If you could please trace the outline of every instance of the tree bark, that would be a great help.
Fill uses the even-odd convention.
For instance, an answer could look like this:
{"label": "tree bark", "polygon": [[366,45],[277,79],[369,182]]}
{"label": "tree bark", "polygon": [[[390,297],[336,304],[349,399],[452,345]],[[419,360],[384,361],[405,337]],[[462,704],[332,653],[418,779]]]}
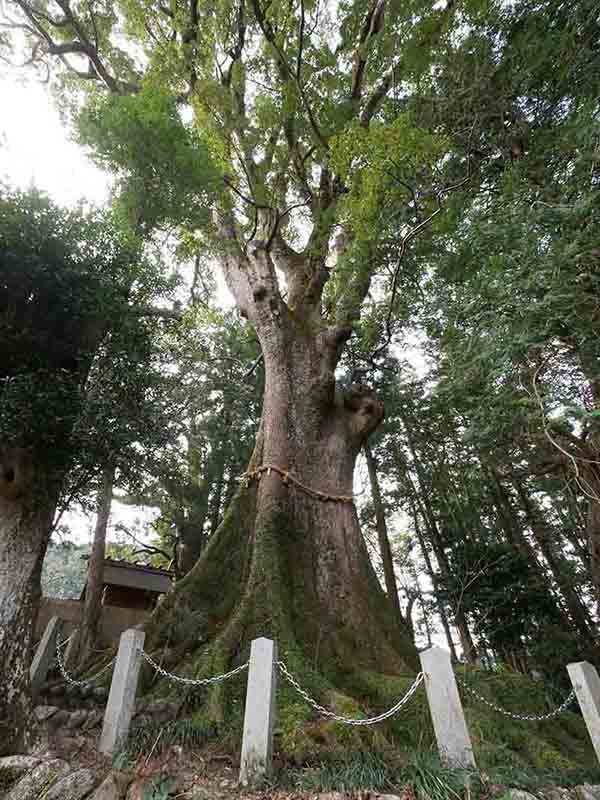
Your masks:
{"label": "tree bark", "polygon": [[34,464],[31,454],[22,450],[0,450],[0,726],[0,756],[24,751],[35,741],[36,730],[29,687],[29,668],[31,663],[34,632],[40,596],[40,574],[58,499],[58,489],[44,477],[41,469]]}
{"label": "tree bark", "polygon": [[[375,513],[380,555],[382,562],[387,595],[390,600],[399,626],[404,623],[401,611],[392,553],[388,535],[387,526],[378,478],[375,460],[371,449],[367,440],[363,447],[367,464]],[[411,617],[407,616],[407,621],[412,636],[412,627],[408,621]]]}
{"label": "tree bark", "polygon": [[210,519],[210,536],[214,535],[219,525],[221,517],[221,504],[224,482],[224,474],[225,466],[224,462],[221,462],[219,469],[212,496],[210,500],[210,509],[209,513]]}
{"label": "tree bark", "polygon": [[255,636],[266,635],[278,639],[281,651],[293,650],[315,669],[335,669],[338,675],[365,667],[380,672],[398,673],[417,669],[417,654],[407,629],[397,626],[391,605],[377,582],[360,530],[355,505],[343,498],[351,497],[355,460],[366,439],[382,419],[383,409],[370,390],[356,385],[345,392],[336,386],[334,371],[349,329],[341,333],[327,329],[311,333],[305,321],[264,286],[247,296],[245,310],[255,324],[264,357],[265,389],[261,422],[245,485],[240,488],[220,527],[191,573],[168,595],[155,614],[149,629],[148,644],[152,649],[164,644],[184,652],[198,647],[199,629],[185,630],[179,622],[186,616],[205,620],[200,635],[220,655],[213,667],[225,667]]}
{"label": "tree bark", "polygon": [[92,549],[88,566],[83,613],[80,631],[78,661],[80,667],[86,663],[92,654],[97,642],[101,612],[101,607],[104,567],[104,563],[106,552],[106,537],[112,501],[112,494],[115,470],[113,466],[108,466],[103,470],[101,486],[98,494],[96,522]]}

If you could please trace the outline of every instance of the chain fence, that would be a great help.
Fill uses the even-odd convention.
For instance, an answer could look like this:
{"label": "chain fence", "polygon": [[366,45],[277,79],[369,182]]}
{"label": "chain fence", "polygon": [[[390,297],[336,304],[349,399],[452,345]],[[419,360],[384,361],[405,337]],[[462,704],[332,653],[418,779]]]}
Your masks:
{"label": "chain fence", "polygon": [[398,713],[408,702],[417,690],[424,677],[422,672],[419,673],[405,694],[394,706],[378,715],[370,718],[354,719],[339,715],[316,702],[300,685],[283,661],[278,661],[277,664],[281,672],[293,687],[304,699],[311,706],[321,715],[350,726],[367,726],[379,723]]}
{"label": "chain fence", "polygon": [[575,698],[575,692],[573,689],[563,702],[555,709],[545,714],[539,715],[535,715],[521,714],[509,711],[501,707],[489,700],[478,692],[462,679],[459,679],[459,685],[470,694],[476,698],[481,702],[495,711],[505,716],[516,720],[525,721],[546,721],[555,718],[564,712],[571,704]]}
{"label": "chain fence", "polygon": [[204,686],[218,683],[229,679],[247,669],[249,665],[248,661],[228,672],[207,678],[195,679],[170,673],[158,664],[143,649],[139,651],[143,659],[154,669],[156,673],[168,680],[190,686]]}
{"label": "chain fence", "polygon": [[116,658],[115,656],[96,674],[84,680],[77,680],[68,672],[65,666],[62,653],[62,649],[66,646],[74,634],[61,642],[57,639],[56,648],[56,654],[59,670],[63,678],[68,685],[75,687],[94,688],[96,679],[114,665]]}
{"label": "chain fence", "polygon": [[[301,697],[320,715],[349,726],[369,726],[382,722],[398,713],[414,695],[424,679],[424,674],[420,672],[401,699],[389,709],[373,717],[365,718],[350,718],[337,714],[321,705],[303,688],[281,659],[276,665],[284,677]],[[163,679],[189,686],[206,686],[223,682],[248,669],[248,661],[225,673],[210,677],[197,679],[178,675],[170,672],[162,667],[144,650],[139,650],[141,656]],[[482,695],[462,679],[458,679],[460,686],[467,692],[484,704],[499,713],[516,720],[527,721],[546,721],[561,715],[575,700],[575,693],[573,689],[560,706],[549,712],[541,715],[521,714],[509,711],[499,706]]]}
{"label": "chain fence", "polygon": [[[320,715],[349,726],[369,726],[382,722],[398,713],[412,698],[425,678],[423,672],[419,672],[411,685],[400,700],[390,708],[375,716],[367,718],[351,718],[340,715],[321,705],[302,687],[283,661],[279,660],[276,664],[282,675],[302,698]],[[549,720],[558,716],[568,709],[575,699],[576,695],[573,689],[561,704],[550,712],[538,715],[516,713],[503,708],[481,694],[460,677],[456,679],[463,690],[494,711],[515,720],[536,722]],[[159,664],[141,648],[139,654],[161,677],[172,682],[192,687],[208,686],[225,681],[249,669],[249,660],[225,673],[205,678],[192,678],[171,673]],[[93,687],[98,678],[114,665],[116,657],[110,660],[97,674],[82,680],[77,680],[68,672],[65,666],[62,651],[72,637],[62,641],[57,640],[56,653],[59,670],[66,683],[73,687]]]}

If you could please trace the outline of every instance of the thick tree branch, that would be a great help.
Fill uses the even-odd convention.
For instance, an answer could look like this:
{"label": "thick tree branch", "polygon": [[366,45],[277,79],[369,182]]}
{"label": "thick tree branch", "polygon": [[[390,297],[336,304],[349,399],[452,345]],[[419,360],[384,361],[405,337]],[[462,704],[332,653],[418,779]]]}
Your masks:
{"label": "thick tree branch", "polygon": [[[67,69],[78,77],[84,79],[96,79],[102,81],[109,90],[116,93],[128,93],[138,91],[139,87],[130,83],[119,81],[112,76],[106,68],[99,54],[98,49],[89,38],[82,23],[74,14],[68,0],[56,0],[64,16],[58,20],[40,12],[27,0],[15,0],[18,7],[35,29],[30,32],[44,42],[44,49],[47,54],[58,57]],[[56,42],[51,34],[42,24],[42,20],[53,27],[64,28],[70,28],[76,38],[70,42]],[[88,72],[79,69],[71,64],[64,56],[71,54],[80,55],[86,57],[90,66]]]}
{"label": "thick tree branch", "polygon": [[375,35],[380,32],[383,26],[383,22],[386,0],[374,0],[368,10],[362,25],[359,42],[354,54],[353,63],[351,94],[352,100],[356,101],[360,100],[362,94],[364,74],[367,62],[367,51],[372,40]]}

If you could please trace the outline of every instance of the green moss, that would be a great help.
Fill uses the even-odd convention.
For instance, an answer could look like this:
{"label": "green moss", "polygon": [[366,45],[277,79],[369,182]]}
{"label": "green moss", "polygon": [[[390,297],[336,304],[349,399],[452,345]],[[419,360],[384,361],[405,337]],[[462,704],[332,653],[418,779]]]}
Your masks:
{"label": "green moss", "polygon": [[[329,709],[348,717],[372,716],[392,706],[411,686],[415,673],[385,674],[363,667],[355,643],[335,633],[320,641],[319,614],[301,573],[293,568],[305,543],[287,504],[288,494],[262,505],[258,516],[256,508],[256,486],[241,488],[219,531],[194,569],[176,588],[154,615],[148,636],[149,648],[174,648],[177,658],[172,671],[194,677],[208,677],[225,672],[248,660],[251,640],[267,634],[278,642],[280,657],[310,696]],[[335,762],[344,757],[367,751],[388,757],[435,751],[435,741],[423,686],[395,717],[374,727],[350,727],[319,716],[281,675],[279,682],[275,747],[282,761],[297,765]],[[519,722],[500,715],[466,694],[463,702],[478,764],[484,770],[500,767],[543,769],[560,765],[564,770],[594,765],[595,757],[582,722],[574,713],[546,723]],[[245,699],[246,673],[209,688],[188,688],[157,678],[148,672],[143,686],[149,696],[181,701],[183,715],[217,732],[222,749],[239,754]],[[457,671],[488,698],[520,713],[544,713],[549,709],[545,689],[523,676],[480,672],[462,668]]]}
{"label": "green moss", "polygon": [[[566,769],[595,766],[596,760],[583,720],[573,712],[565,712],[556,718],[545,722],[538,722],[514,720],[488,708],[478,700],[463,692],[463,704],[478,763],[481,768],[489,768],[499,766],[530,767],[541,769],[560,767]],[[505,709],[520,714],[544,714],[560,703],[561,698],[549,698],[544,686],[522,675],[511,673],[492,673],[480,671],[470,671],[467,677],[468,683],[481,694]]]}
{"label": "green moss", "polygon": [[18,776],[13,771],[6,768],[0,768],[0,792],[9,788],[15,781]]}

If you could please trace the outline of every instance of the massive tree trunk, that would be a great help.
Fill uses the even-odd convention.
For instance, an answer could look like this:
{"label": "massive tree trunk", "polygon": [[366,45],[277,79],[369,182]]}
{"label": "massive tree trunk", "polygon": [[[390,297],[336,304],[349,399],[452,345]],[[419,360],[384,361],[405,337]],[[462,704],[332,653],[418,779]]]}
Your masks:
{"label": "massive tree trunk", "polygon": [[400,674],[417,668],[416,650],[405,627],[398,627],[392,609],[375,576],[360,530],[352,495],[355,460],[365,440],[382,419],[383,409],[370,390],[356,385],[345,391],[336,386],[334,371],[350,329],[315,328],[304,315],[293,312],[292,296],[284,304],[275,287],[271,259],[258,257],[247,265],[255,288],[237,301],[255,325],[262,349],[265,369],[265,389],[261,423],[248,473],[222,523],[193,570],[175,588],[158,609],[149,630],[148,644],[152,649],[162,644],[182,654],[197,648],[199,640],[213,642],[211,669],[226,668],[241,652],[247,654],[250,639],[262,635],[276,638],[283,653],[292,653],[310,667],[331,674],[339,686],[345,672],[354,675],[361,669]]}
{"label": "massive tree trunk", "polygon": [[114,467],[108,466],[103,470],[101,486],[98,494],[97,515],[92,549],[88,566],[83,613],[81,624],[79,645],[78,662],[81,667],[88,660],[96,644],[101,614],[101,608],[104,565],[106,550],[106,537],[112,501],[113,484],[115,472]]}
{"label": "massive tree trunk", "polygon": [[58,491],[47,483],[28,452],[14,449],[0,450],[0,651],[1,657],[0,680],[0,756],[23,751],[34,742],[35,730],[29,686],[29,674],[35,625],[40,595],[40,574],[56,508]]}
{"label": "massive tree trunk", "polygon": [[[187,636],[177,643],[177,623],[187,606],[210,617],[205,637],[220,632],[231,657],[240,643],[259,635],[275,636],[283,647],[299,647],[317,668],[335,664],[355,668],[357,664],[379,671],[396,673],[416,667],[416,654],[406,627],[399,628],[391,606],[376,580],[361,533],[352,497],[354,463],[364,439],[382,418],[382,408],[369,391],[358,387],[324,398],[318,381],[314,385],[306,378],[312,374],[319,354],[311,340],[293,341],[292,337],[286,345],[266,358],[266,388],[263,413],[258,439],[247,477],[225,519],[195,568],[158,610],[154,627],[155,638],[187,649]],[[197,640],[199,631],[192,629],[188,638]]]}

